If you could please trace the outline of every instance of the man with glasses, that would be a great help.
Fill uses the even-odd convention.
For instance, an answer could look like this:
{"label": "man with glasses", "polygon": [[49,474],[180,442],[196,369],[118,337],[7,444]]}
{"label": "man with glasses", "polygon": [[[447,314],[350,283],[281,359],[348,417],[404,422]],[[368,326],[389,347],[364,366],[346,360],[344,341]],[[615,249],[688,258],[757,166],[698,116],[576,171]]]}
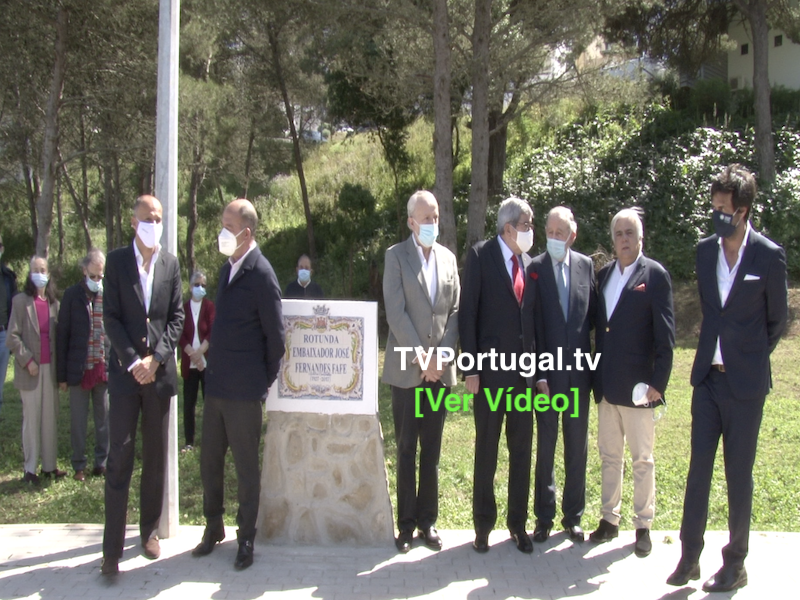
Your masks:
{"label": "man with glasses", "polygon": [[[0,410],[2,409],[3,393],[3,389],[9,361],[9,351],[6,345],[6,338],[9,319],[11,312],[11,300],[13,296],[17,292],[16,277],[15,273],[0,261]],[[0,260],[5,250],[1,235],[0,238]]]}
{"label": "man with glasses", "polygon": [[[474,394],[474,413],[476,432],[473,501],[473,515],[476,537],[473,546],[478,553],[489,552],[488,537],[495,525],[497,514],[494,486],[499,440],[504,417],[509,456],[508,506],[507,525],[512,538],[519,550],[527,554],[534,550],[526,530],[530,482],[533,417],[530,411],[506,410],[506,394],[515,396],[526,391],[527,383],[517,370],[502,370],[498,358],[493,366],[488,359],[479,366],[477,362],[478,353],[494,352],[505,355],[508,361],[513,353],[518,357],[533,346],[533,328],[532,309],[526,306],[534,297],[526,292],[525,272],[532,259],[527,254],[533,243],[533,211],[527,202],[516,198],[508,198],[500,205],[497,223],[497,236],[488,241],[477,242],[468,252],[459,311],[459,330],[462,352],[471,354],[476,360],[472,369],[465,371],[467,392]],[[496,410],[491,410],[487,393],[495,400],[498,394],[503,395]]]}

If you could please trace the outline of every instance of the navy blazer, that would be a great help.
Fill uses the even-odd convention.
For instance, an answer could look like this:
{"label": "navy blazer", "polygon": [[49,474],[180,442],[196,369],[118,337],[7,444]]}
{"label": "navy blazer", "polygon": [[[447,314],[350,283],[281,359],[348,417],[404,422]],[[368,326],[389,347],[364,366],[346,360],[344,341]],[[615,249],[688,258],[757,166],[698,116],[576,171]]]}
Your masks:
{"label": "navy blazer", "polygon": [[257,246],[242,259],[242,265],[229,283],[231,264],[226,260],[220,271],[217,295],[215,320],[212,326],[205,378],[205,393],[209,396],[228,400],[265,401],[270,386],[276,379],[285,347],[285,338],[280,289],[273,268]]}
{"label": "navy blazer", "polygon": [[764,399],[771,386],[770,355],[785,329],[787,321],[787,282],[785,250],[756,231],[751,229],[732,288],[724,306],[721,305],[716,272],[719,253],[718,237],[713,235],[698,242],[696,258],[696,270],[703,317],[699,341],[691,376],[691,384],[696,387],[704,380],[710,369],[718,338],[732,394],[738,399]]}
{"label": "navy blazer", "polygon": [[533,380],[546,379],[552,393],[565,393],[572,387],[578,387],[582,393],[588,394],[591,389],[592,374],[585,359],[581,359],[581,370],[577,369],[574,353],[577,348],[584,354],[592,354],[590,331],[594,327],[597,307],[594,268],[591,258],[570,249],[568,317],[565,321],[560,303],[552,259],[546,251],[534,258],[527,270],[526,293],[535,293],[534,329],[537,355],[546,352],[552,354],[555,362],[559,347],[563,356],[562,370],[537,371]]}
{"label": "navy blazer", "polygon": [[596,352],[601,354],[598,367],[594,374],[594,387],[595,401],[600,402],[604,397],[609,403],[633,407],[631,397],[634,386],[641,381],[648,384],[664,394],[671,374],[675,336],[675,328],[671,279],[664,267],[657,262],[642,255],[637,261],[635,269],[622,292],[610,320],[607,320],[604,288],[612,268],[618,268],[616,260],[603,267],[597,275],[598,287],[598,300],[596,334]]}
{"label": "navy blazer", "polygon": [[153,287],[149,311],[145,311],[143,291],[133,245],[129,244],[108,254],[104,280],[103,303],[105,333],[111,345],[109,360],[109,394],[136,394],[140,386],[128,369],[136,360],[158,352],[164,361],[156,371],[156,392],[159,398],[169,398],[177,393],[177,373],[175,349],[183,327],[184,313],[182,304],[180,271],[177,258],[162,248],[153,266]]}
{"label": "navy blazer", "polygon": [[[70,386],[76,386],[81,383],[86,365],[91,327],[92,311],[92,303],[85,283],[81,281],[65,290],[60,306],[57,329],[58,333],[56,350],[57,354],[57,383],[66,383]],[[106,363],[108,363],[109,343],[107,335],[105,339]]]}
{"label": "navy blazer", "polygon": [[[478,242],[468,252],[463,278],[461,297],[458,316],[459,332],[462,352],[469,352],[475,360],[474,368],[465,372],[465,376],[480,375],[480,387],[498,388],[517,385],[519,380],[519,363],[515,371],[503,371],[500,367],[500,358],[496,358],[496,370],[491,370],[489,361],[485,359],[481,371],[477,367],[478,353],[488,352],[493,348],[497,353],[506,353],[506,364],[510,363],[510,354],[520,354],[533,348],[534,344],[533,332],[534,326],[532,319],[522,316],[533,313],[532,296],[523,294],[523,302],[518,304],[504,260],[498,236],[486,241]],[[531,260],[527,253],[522,253],[523,269],[527,269]]]}

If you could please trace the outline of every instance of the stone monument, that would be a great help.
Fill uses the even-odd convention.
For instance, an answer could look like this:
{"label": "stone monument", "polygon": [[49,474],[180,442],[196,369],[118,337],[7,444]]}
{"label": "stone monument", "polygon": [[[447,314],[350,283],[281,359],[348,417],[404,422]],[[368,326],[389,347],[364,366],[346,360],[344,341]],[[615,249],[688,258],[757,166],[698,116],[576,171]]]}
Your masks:
{"label": "stone monument", "polygon": [[306,300],[282,300],[286,335],[286,351],[277,380],[271,388],[267,402],[267,428],[264,447],[258,533],[261,540],[274,544],[357,545],[385,546],[393,541],[394,530],[383,447],[383,437],[377,410],[378,353],[377,340],[377,304],[373,302]]}

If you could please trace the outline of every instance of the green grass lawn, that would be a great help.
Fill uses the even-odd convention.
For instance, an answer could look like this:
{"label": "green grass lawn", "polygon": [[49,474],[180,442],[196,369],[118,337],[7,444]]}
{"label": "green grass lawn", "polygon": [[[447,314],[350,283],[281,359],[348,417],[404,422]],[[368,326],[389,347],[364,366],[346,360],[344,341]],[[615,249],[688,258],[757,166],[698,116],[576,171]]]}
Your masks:
{"label": "green grass lawn", "polygon": [[[800,406],[795,397],[800,385],[800,335],[782,340],[772,357],[774,389],[767,399],[754,475],[755,487],[752,528],[756,530],[800,531],[800,470],[796,467],[800,456]],[[22,483],[21,410],[19,395],[12,385],[12,372],[9,368],[0,423],[0,523],[103,523],[103,478],[89,478],[85,484],[68,478],[55,482],[45,480],[39,487]],[[657,502],[654,528],[661,529],[679,529],[685,481],[689,462],[690,406],[691,393],[689,374],[694,355],[690,339],[676,349],[672,376],[667,394],[670,409],[657,425],[656,458]],[[474,450],[474,426],[472,413],[449,413],[445,426],[440,471],[440,528],[471,528],[471,490]],[[199,449],[179,457],[181,523],[202,524],[202,492],[199,473]],[[600,516],[600,463],[596,447],[597,419],[593,405],[590,419],[587,506],[584,522],[586,529],[593,528]],[[394,462],[395,447],[389,388],[380,385],[379,400],[391,497],[394,501]],[[720,448],[709,510],[709,529],[727,529],[726,489]],[[59,467],[70,472],[69,406],[66,394],[62,394],[59,424]],[[505,521],[507,461],[503,437],[497,473],[496,490],[499,507],[498,524]],[[624,528],[631,528],[632,479],[627,464],[622,508]],[[136,523],[140,464],[138,459],[131,488],[129,522]],[[226,497],[235,504],[236,486],[233,465],[229,454]],[[234,525],[235,507],[226,514],[226,524]],[[563,482],[563,472],[557,461],[557,484]],[[202,402],[198,409],[198,433],[202,423]],[[182,445],[182,417],[179,409],[179,438]],[[528,528],[533,529],[532,510]],[[556,456],[563,454],[560,444]],[[464,392],[462,384],[455,391]]]}

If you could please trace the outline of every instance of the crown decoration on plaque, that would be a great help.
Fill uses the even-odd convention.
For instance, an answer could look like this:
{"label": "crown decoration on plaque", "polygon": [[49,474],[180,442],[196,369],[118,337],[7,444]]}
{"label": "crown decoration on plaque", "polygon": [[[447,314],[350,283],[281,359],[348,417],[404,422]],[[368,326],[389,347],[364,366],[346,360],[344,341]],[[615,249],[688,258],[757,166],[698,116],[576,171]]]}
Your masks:
{"label": "crown decoration on plaque", "polygon": [[330,310],[329,306],[322,305],[318,305],[313,307],[314,319],[314,328],[319,331],[323,331],[327,330],[328,326],[328,318]]}

